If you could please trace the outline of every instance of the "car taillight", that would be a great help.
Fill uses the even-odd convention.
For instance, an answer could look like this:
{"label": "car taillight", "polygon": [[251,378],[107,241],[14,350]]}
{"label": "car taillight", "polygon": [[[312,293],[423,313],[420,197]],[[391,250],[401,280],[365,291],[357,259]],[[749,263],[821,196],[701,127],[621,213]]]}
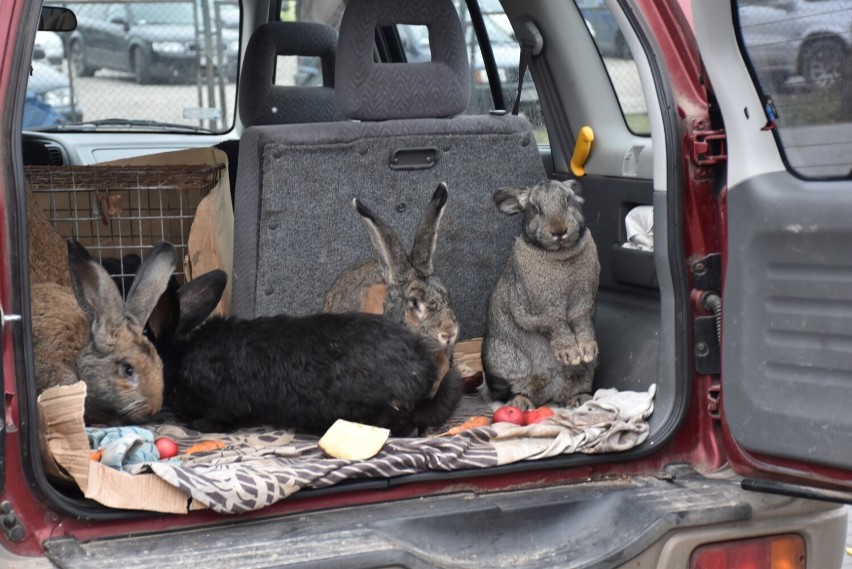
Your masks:
{"label": "car taillight", "polygon": [[768,537],[712,543],[698,547],[691,553],[689,569],[804,569],[806,565],[805,544],[801,536],[793,534],[786,534]]}

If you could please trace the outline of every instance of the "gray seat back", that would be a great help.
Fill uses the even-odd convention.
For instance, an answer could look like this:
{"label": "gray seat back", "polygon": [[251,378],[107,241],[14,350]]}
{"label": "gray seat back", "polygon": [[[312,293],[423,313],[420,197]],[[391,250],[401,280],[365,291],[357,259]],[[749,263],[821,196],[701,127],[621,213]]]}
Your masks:
{"label": "gray seat back", "polygon": [[[239,108],[240,118],[244,126],[325,122],[345,119],[339,109],[334,94],[334,73],[338,34],[334,28],[323,24],[307,22],[271,22],[259,26],[253,33],[247,45],[239,85]],[[278,56],[294,56],[316,58],[320,61],[317,71],[323,78],[321,86],[285,85],[275,85],[275,76]]]}
{"label": "gray seat back", "polygon": [[[487,300],[519,229],[520,219],[499,214],[491,197],[499,186],[533,184],[546,176],[531,127],[525,118],[513,116],[452,116],[466,108],[470,85],[449,89],[447,76],[468,72],[467,59],[434,59],[428,64],[375,64],[371,58],[354,58],[345,71],[337,70],[336,90],[341,109],[361,121],[248,128],[242,137],[235,226],[235,268],[233,310],[237,315],[250,316],[280,313],[307,314],[321,310],[324,295],[338,275],[353,264],[371,258],[370,242],[351,204],[355,196],[396,229],[405,244],[410,247],[419,217],[439,182],[447,182],[449,196],[438,237],[434,272],[447,286],[459,318],[462,339],[482,335]],[[341,26],[339,52],[372,49],[376,25],[403,23],[430,25],[433,47],[449,43],[466,50],[461,33],[435,37],[454,26],[435,22],[436,13],[461,27],[451,1],[422,3],[418,0],[350,0]],[[394,73],[406,79],[393,81]],[[417,80],[422,89],[411,88]]]}

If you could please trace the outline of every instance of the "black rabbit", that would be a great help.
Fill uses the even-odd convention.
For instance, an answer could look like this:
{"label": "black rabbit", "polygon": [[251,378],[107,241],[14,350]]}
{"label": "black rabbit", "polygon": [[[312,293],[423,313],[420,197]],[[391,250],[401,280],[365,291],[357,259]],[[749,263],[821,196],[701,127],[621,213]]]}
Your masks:
{"label": "black rabbit", "polygon": [[293,317],[282,315],[243,320],[232,317],[207,317],[218,302],[226,283],[226,274],[214,270],[182,286],[177,293],[180,308],[177,325],[165,323],[155,328],[168,331],[156,341],[164,366],[166,408],[201,431],[226,431],[248,426],[261,425],[322,433],[339,418],[389,428],[394,435],[404,436],[443,424],[451,415],[462,396],[462,380],[454,368],[439,378],[439,367],[428,344],[408,328],[381,315],[350,313]]}

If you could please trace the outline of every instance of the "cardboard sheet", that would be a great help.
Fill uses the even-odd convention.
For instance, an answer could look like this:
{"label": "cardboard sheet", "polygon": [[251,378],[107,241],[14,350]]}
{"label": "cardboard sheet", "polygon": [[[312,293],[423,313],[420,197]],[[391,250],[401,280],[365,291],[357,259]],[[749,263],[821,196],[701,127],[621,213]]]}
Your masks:
{"label": "cardboard sheet", "polygon": [[41,442],[45,467],[49,474],[62,480],[75,482],[86,497],[109,507],[170,513],[187,513],[189,496],[154,474],[143,474],[133,475],[110,468],[97,461],[90,460],[90,453],[83,418],[86,384],[81,382],[68,386],[60,386],[47,389],[39,396],[38,403]]}

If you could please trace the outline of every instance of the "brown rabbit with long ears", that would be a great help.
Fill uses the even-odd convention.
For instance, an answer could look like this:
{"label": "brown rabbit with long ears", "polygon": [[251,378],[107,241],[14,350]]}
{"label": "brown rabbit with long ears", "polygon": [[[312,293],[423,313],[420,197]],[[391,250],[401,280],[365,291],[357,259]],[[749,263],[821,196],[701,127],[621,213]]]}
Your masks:
{"label": "brown rabbit with long ears", "polygon": [[337,313],[357,311],[385,315],[404,324],[424,339],[436,351],[451,351],[459,333],[457,319],[448,293],[442,282],[433,275],[433,260],[440,221],[447,201],[447,185],[440,182],[419,222],[410,255],[405,249],[396,233],[357,199],[352,202],[367,231],[375,258],[347,270],[338,277],[326,294],[323,311]]}
{"label": "brown rabbit with long ears", "polygon": [[175,248],[169,243],[158,244],[142,264],[125,301],[107,271],[76,241],[68,240],[67,244],[72,290],[52,282],[32,286],[32,316],[37,390],[84,381],[87,386],[84,418],[87,423],[115,424],[137,422],[148,418],[160,411],[163,395],[163,365],[155,349],[143,333],[143,328],[175,268],[176,258]]}

